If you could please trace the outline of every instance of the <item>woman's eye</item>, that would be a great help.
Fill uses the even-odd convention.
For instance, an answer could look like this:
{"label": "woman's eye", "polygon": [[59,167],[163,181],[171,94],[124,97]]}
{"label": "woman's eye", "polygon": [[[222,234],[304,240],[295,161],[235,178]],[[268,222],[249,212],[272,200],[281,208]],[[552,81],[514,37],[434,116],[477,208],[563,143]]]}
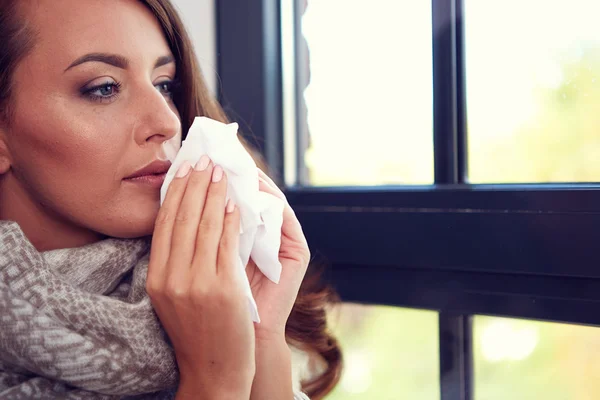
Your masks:
{"label": "woman's eye", "polygon": [[98,89],[100,95],[104,96],[108,96],[112,94],[115,88],[115,86],[111,84],[110,85],[106,85]]}
{"label": "woman's eye", "polygon": [[[114,81],[112,82],[107,82],[103,84],[91,87],[85,88],[81,92],[91,100],[103,102],[111,102],[119,93],[122,85],[118,82]],[[170,80],[158,83],[153,86],[164,96],[169,99],[172,99],[175,87],[175,83]]]}
{"label": "woman's eye", "polygon": [[115,94],[116,94],[118,88],[116,84],[112,83],[108,83],[93,89],[89,92],[90,94],[105,97],[111,96]]}
{"label": "woman's eye", "polygon": [[94,100],[106,100],[110,99],[118,94],[120,86],[119,82],[107,82],[107,83],[89,88],[83,90],[83,93],[91,99]]}
{"label": "woman's eye", "polygon": [[162,94],[168,97],[172,97],[173,93],[173,82],[171,81],[167,81],[156,84],[155,86]]}

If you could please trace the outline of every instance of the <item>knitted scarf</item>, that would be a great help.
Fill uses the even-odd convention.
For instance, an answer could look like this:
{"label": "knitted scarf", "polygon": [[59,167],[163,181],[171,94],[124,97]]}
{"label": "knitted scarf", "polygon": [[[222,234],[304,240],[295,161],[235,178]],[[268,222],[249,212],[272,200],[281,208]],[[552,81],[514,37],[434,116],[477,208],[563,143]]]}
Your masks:
{"label": "knitted scarf", "polygon": [[[0,399],[173,399],[178,383],[178,374],[174,353],[155,313],[145,289],[150,243],[149,239],[107,239],[84,247],[37,252],[15,222],[0,221]],[[299,392],[295,398],[305,398]]]}

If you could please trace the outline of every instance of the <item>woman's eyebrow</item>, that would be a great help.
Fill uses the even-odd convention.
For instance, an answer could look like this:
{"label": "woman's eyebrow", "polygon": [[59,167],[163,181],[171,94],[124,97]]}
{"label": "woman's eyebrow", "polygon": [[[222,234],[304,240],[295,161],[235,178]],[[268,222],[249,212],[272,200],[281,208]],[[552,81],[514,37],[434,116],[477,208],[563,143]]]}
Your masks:
{"label": "woman's eyebrow", "polygon": [[175,61],[173,56],[171,55],[166,55],[168,56],[163,56],[158,58],[155,64],[154,69],[155,69],[173,62]]}
{"label": "woman's eyebrow", "polygon": [[[114,54],[102,53],[89,53],[77,59],[66,68],[64,72],[68,71],[68,70],[84,63],[91,62],[100,62],[108,64],[122,69],[126,69],[129,65],[129,61],[125,57],[118,55]],[[154,67],[155,69],[175,61],[172,55],[160,56],[155,63]]]}
{"label": "woman's eyebrow", "polygon": [[64,72],[65,72],[74,67],[88,62],[100,62],[108,64],[122,69],[126,69],[128,67],[129,63],[127,59],[121,56],[113,54],[101,53],[89,53],[77,59],[66,68]]}

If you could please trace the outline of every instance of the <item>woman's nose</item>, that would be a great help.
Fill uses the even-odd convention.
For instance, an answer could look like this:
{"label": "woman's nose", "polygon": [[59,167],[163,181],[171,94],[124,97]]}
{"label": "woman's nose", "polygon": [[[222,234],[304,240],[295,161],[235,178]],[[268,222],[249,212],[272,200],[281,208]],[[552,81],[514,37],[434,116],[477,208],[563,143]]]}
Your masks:
{"label": "woman's nose", "polygon": [[134,135],[137,143],[141,146],[151,142],[163,143],[180,133],[181,127],[179,116],[175,107],[171,100],[166,97],[155,88],[144,91],[144,94],[137,97],[137,102],[136,107],[139,118],[136,122]]}

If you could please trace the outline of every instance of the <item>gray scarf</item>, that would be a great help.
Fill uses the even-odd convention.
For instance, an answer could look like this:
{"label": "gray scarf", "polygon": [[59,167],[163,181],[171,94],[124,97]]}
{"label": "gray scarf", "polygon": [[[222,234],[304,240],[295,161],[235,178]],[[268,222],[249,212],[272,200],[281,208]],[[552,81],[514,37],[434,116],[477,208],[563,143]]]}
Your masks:
{"label": "gray scarf", "polygon": [[73,399],[107,399],[132,397],[138,395],[142,398],[172,398],[178,381],[178,376],[174,354],[154,312],[145,290],[148,259],[149,241],[142,239],[127,240],[108,239],[84,247],[43,252],[38,252],[26,238],[16,223],[0,220],[0,399],[64,398]]}
{"label": "gray scarf", "polygon": [[[152,307],[145,289],[150,241],[146,239],[107,239],[84,247],[37,252],[15,222],[0,221],[0,399],[173,399],[178,384],[178,373],[173,351]],[[295,399],[309,399],[299,391],[299,371],[306,367],[295,361]],[[295,360],[302,360],[303,355],[292,349]]]}

